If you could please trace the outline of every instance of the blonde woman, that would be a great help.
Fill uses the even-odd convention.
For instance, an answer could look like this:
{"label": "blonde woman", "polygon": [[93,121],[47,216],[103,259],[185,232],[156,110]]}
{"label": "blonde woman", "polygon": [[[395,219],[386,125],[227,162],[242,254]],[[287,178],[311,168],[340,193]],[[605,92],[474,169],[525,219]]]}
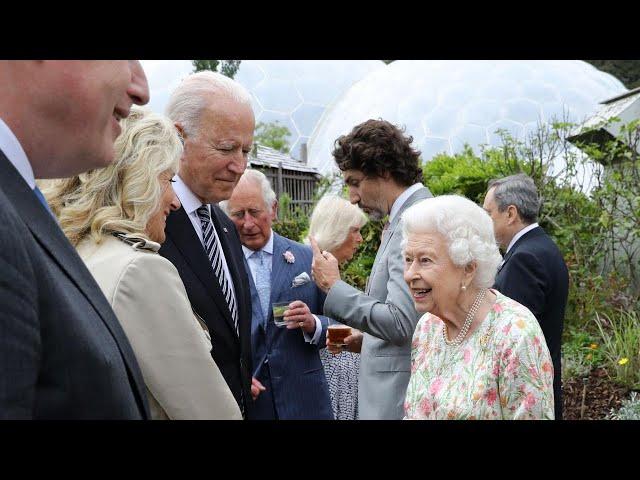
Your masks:
{"label": "blonde woman", "polygon": [[[330,251],[341,265],[350,260],[363,240],[359,230],[367,223],[367,218],[363,211],[356,205],[351,204],[348,200],[337,196],[327,195],[320,200],[315,207],[310,219],[309,236],[314,237],[320,249]],[[320,355],[328,382],[333,410],[336,420],[352,420],[357,419],[358,391],[358,377],[360,365],[360,357],[359,353],[362,340],[362,333],[352,328],[352,334],[344,340],[348,345],[349,351],[333,350],[329,347],[320,351]]]}
{"label": "blonde woman", "polygon": [[171,186],[182,150],[181,142],[172,124],[164,117],[139,109],[134,109],[128,118],[121,121],[122,131],[115,144],[116,161],[106,168],[92,171],[68,179],[51,182],[44,192],[65,234],[76,248],[111,304],[132,346],[143,373],[153,419],[241,419],[241,414],[232,394],[211,355],[211,343],[207,332],[192,310],[183,284],[175,267],[156,252],[165,238],[164,229],[167,215],[181,206]]}

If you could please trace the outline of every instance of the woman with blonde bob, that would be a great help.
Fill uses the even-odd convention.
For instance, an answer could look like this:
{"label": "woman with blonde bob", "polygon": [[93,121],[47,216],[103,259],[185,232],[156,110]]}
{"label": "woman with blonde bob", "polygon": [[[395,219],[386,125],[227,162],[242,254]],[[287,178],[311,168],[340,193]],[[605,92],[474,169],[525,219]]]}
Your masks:
{"label": "woman with blonde bob", "polygon": [[182,150],[181,142],[171,122],[163,117],[135,107],[129,117],[121,121],[122,133],[115,142],[116,160],[108,167],[91,171],[68,179],[53,181],[44,191],[66,235],[75,246],[112,306],[132,346],[142,371],[153,419],[241,419],[241,414],[232,394],[211,355],[211,343],[206,330],[192,310],[183,284],[175,267],[157,252],[165,238],[164,229],[167,215],[181,206],[171,186]]}
{"label": "woman with blonde bob", "polygon": [[[352,259],[363,239],[359,231],[368,221],[367,217],[362,210],[345,199],[334,195],[326,195],[316,204],[310,219],[309,235],[315,238],[320,249],[331,252],[341,265]],[[348,351],[329,346],[327,338],[327,349],[320,350],[320,355],[328,382],[333,411],[337,420],[357,420],[358,377],[360,362],[359,354],[363,336],[360,331],[353,329],[351,335],[345,338]],[[339,323],[331,320],[333,324]]]}
{"label": "woman with blonde bob", "polygon": [[407,419],[554,419],[552,362],[542,331],[533,314],[525,307],[491,288],[501,259],[494,235],[491,218],[484,210],[464,197],[446,195],[422,201],[407,209],[402,216],[404,241],[405,269],[404,278],[409,286],[417,311],[425,313],[418,323],[413,337],[411,357],[412,367],[404,406]]}

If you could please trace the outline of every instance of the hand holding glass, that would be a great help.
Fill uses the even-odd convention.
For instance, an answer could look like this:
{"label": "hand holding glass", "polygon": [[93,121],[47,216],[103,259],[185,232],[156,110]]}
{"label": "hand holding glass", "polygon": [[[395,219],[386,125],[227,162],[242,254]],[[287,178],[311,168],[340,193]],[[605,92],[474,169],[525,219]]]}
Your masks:
{"label": "hand holding glass", "polygon": [[290,302],[276,302],[272,304],[272,309],[274,320],[275,325],[279,327],[283,327],[287,325],[287,322],[283,319],[285,311],[288,310]]}

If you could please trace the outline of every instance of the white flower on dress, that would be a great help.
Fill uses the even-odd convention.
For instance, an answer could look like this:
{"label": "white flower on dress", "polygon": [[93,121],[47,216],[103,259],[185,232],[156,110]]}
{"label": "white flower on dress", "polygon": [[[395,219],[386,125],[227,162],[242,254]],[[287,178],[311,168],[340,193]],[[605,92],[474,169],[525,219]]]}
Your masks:
{"label": "white flower on dress", "polygon": [[287,263],[292,264],[295,262],[295,258],[292,252],[288,251],[284,251],[283,255]]}

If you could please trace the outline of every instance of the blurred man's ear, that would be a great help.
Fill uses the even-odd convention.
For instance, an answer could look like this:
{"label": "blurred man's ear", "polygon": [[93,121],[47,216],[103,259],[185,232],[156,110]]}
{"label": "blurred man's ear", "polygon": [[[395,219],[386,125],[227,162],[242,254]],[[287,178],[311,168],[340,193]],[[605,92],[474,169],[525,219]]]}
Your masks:
{"label": "blurred man's ear", "polygon": [[272,205],[272,212],[271,217],[272,221],[277,221],[278,217],[278,201],[276,200],[275,199]]}
{"label": "blurred man's ear", "polygon": [[510,224],[518,220],[519,215],[517,209],[514,205],[509,205],[507,208],[507,212],[508,220],[509,224]]}

